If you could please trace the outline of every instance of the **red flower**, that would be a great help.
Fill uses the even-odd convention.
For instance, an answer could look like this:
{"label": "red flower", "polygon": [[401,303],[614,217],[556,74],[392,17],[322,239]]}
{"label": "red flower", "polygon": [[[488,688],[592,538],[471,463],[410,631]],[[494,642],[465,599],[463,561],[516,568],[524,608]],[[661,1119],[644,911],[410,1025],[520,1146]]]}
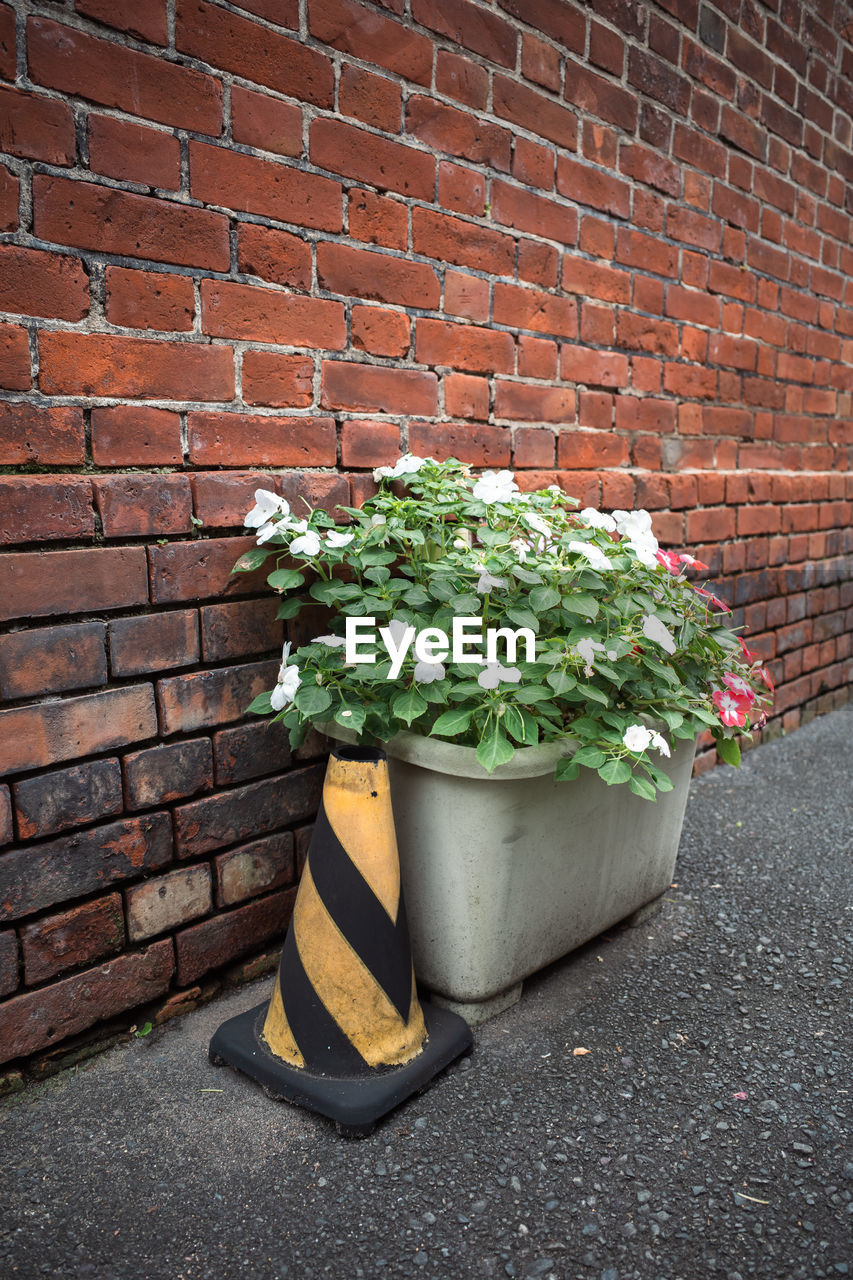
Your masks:
{"label": "red flower", "polygon": [[687,554],[683,554],[679,556],[679,560],[690,567],[698,570],[707,571],[709,566],[703,562]]}
{"label": "red flower", "polygon": [[731,608],[722,600],[711,592],[699,587],[694,587],[695,592],[708,600],[711,606],[719,609],[723,612],[728,613],[732,612]]}
{"label": "red flower", "polygon": [[745,699],[750,706],[754,703],[755,699],[754,692],[744,677],[733,673],[727,673],[723,675],[723,682],[726,687],[737,695]]}
{"label": "red flower", "polygon": [[770,692],[774,692],[775,688],[774,684],[767,667],[763,666],[758,669],[758,674],[761,679]]}
{"label": "red flower", "polygon": [[656,557],[659,563],[668,569],[669,572],[676,575],[680,572],[680,561],[684,558],[678,556],[676,553],[659,550],[656,553]]}
{"label": "red flower", "polygon": [[742,638],[739,635],[737,638],[743,652],[744,656],[748,662],[752,662],[757,656],[749,649]]}
{"label": "red flower", "polygon": [[717,708],[721,722],[728,727],[743,727],[747,722],[750,703],[730,689],[713,691],[712,701]]}

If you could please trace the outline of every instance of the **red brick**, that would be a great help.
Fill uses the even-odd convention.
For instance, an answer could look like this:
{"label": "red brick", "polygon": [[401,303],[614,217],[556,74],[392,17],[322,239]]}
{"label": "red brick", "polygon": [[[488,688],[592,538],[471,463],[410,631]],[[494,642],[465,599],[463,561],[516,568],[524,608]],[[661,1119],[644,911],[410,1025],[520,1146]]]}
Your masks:
{"label": "red brick", "polygon": [[522,427],[515,431],[513,439],[513,465],[522,468],[549,468],[554,466],[556,437],[551,430],[545,429]]}
{"label": "red brick", "polygon": [[129,940],[133,942],[143,940],[208,913],[212,907],[211,870],[206,864],[189,868],[183,868],[149,880],[126,891]]}
{"label": "red brick", "polygon": [[34,233],[41,239],[88,249],[175,264],[227,271],[230,260],[227,219],[222,214],[146,195],[131,193],[93,183],[36,174],[33,181]]}
{"label": "red brick", "polygon": [[105,271],[106,289],[106,315],[111,324],[137,329],[147,329],[163,331],[188,331],[192,329],[195,309],[193,283],[189,277],[168,273],[157,273],[107,266]]}
{"label": "red brick", "polygon": [[0,786],[0,845],[9,843],[13,838],[12,812],[9,786]]}
{"label": "red brick", "polygon": [[142,952],[117,957],[98,968],[84,971],[43,989],[16,996],[0,1007],[0,1055],[3,1060],[30,1054],[135,1006],[155,999],[167,991],[174,969],[173,943],[165,938]]}
{"label": "red brick", "polygon": [[521,137],[516,137],[514,143],[512,173],[515,178],[529,186],[550,190],[554,188],[555,160],[554,148],[541,146]]}
{"label": "red brick", "polygon": [[319,803],[323,773],[323,765],[314,765],[288,772],[284,778],[276,777],[253,783],[178,807],[175,814],[178,849],[181,857],[194,857],[255,836],[265,835],[300,819],[313,816]]}
{"label": "red brick", "polygon": [[608,71],[617,77],[621,78],[624,67],[624,57],[625,43],[620,34],[604,26],[600,22],[593,21],[590,25],[590,41],[589,56],[594,65]]}
{"label": "red brick", "polygon": [[484,421],[488,419],[490,410],[490,395],[488,379],[459,373],[447,373],[444,378],[445,406],[446,413],[451,416]]}
{"label": "red brick", "polygon": [[148,595],[144,549],[127,547],[47,552],[25,552],[0,555],[0,620],[77,612],[92,612],[147,603]]}
{"label": "red brick", "polygon": [[317,272],[320,285],[331,292],[406,306],[433,309],[438,306],[440,298],[440,286],[435,270],[426,264],[404,260],[391,255],[356,249],[340,244],[325,242],[317,246]]}
{"label": "red brick", "polygon": [[443,208],[478,217],[484,215],[486,199],[486,179],[482,173],[442,159],[438,166],[438,202]]}
{"label": "red brick", "polygon": [[20,543],[35,540],[44,541],[94,536],[94,516],[90,481],[86,477],[18,476],[0,476],[0,544]]}
{"label": "red brick", "polygon": [[735,511],[728,508],[707,508],[686,512],[686,536],[689,543],[710,542],[718,542],[735,536]]}
{"label": "red brick", "polygon": [[141,536],[188,532],[191,528],[192,501],[189,480],[186,476],[134,475],[95,477],[92,482],[104,533],[108,537]]}
{"label": "red brick", "polygon": [[529,130],[537,137],[545,138],[568,150],[574,150],[577,142],[577,120],[576,115],[552,99],[504,76],[495,74],[493,88],[494,114]]}
{"label": "red brick", "polygon": [[220,966],[284,933],[287,926],[295,899],[296,889],[272,894],[248,905],[204,921],[178,933],[176,940],[178,956],[178,983],[183,986],[188,985],[213,968]]}
{"label": "red brick", "polygon": [[[435,414],[437,410],[437,380],[435,374],[421,371],[339,361],[324,361],[322,368],[322,390],[321,403],[324,408],[408,414]],[[425,362],[419,351],[417,358],[420,362]]]}
{"label": "red brick", "polygon": [[283,637],[283,624],[275,619],[279,600],[274,596],[268,599],[233,602],[201,607],[200,613],[203,655],[205,662],[218,662],[233,658],[267,653],[281,648]]}
{"label": "red brick", "polygon": [[613,422],[614,414],[614,398],[610,393],[597,391],[581,391],[578,398],[578,413],[577,417],[579,425],[594,427],[598,429],[610,428]]}
{"label": "red brick", "polygon": [[353,348],[381,356],[404,357],[408,352],[411,341],[410,322],[408,316],[401,313],[376,307],[353,306],[351,318],[351,338]]}
{"label": "red brick", "polygon": [[307,242],[287,232],[253,223],[240,223],[238,230],[238,263],[240,271],[290,288],[307,292],[311,290],[312,272],[311,249]]}
{"label": "red brick", "polygon": [[31,376],[29,346],[27,330],[19,326],[0,324],[0,387],[10,390],[28,390],[31,385]]}
{"label": "red brick", "polygon": [[310,156],[312,164],[329,171],[376,187],[381,190],[392,190],[416,199],[432,200],[434,195],[435,159],[430,154],[368,132],[338,120],[323,118],[313,120],[310,130]]}
{"label": "red brick", "polygon": [[309,33],[321,42],[370,64],[381,66],[407,79],[423,85],[430,84],[432,65],[432,45],[428,38],[351,0],[310,0],[308,8]]}
{"label": "red brick", "polygon": [[564,196],[580,204],[587,205],[619,217],[627,217],[630,210],[630,185],[601,169],[579,163],[560,153],[557,160],[557,190]]}
{"label": "red brick", "polygon": [[35,82],[137,116],[206,134],[218,134],[221,126],[221,88],[215,79],[198,71],[164,60],[161,56],[142,53],[111,40],[100,40],[73,28],[39,17],[31,17],[27,29],[29,74]]}
{"label": "red brick", "polygon": [[162,547],[153,546],[148,548],[150,564],[151,598],[154,603],[169,603],[198,600],[207,597],[218,597],[227,592],[231,597],[260,589],[266,580],[263,571],[230,575],[236,560],[255,545],[253,538],[237,538],[230,537],[169,544]]}
{"label": "red brick", "polygon": [[556,342],[523,334],[518,337],[518,371],[521,376],[554,380],[557,375],[557,358],[558,350]]}
{"label": "red brick", "polygon": [[0,246],[0,310],[32,316],[52,317],[74,321],[82,319],[89,310],[89,279],[79,260],[68,256],[21,248],[12,244]]}
{"label": "red brick", "polygon": [[45,408],[24,402],[0,402],[0,464],[7,465],[34,463],[45,465],[68,465],[81,464],[84,460],[85,445],[82,409],[53,407]]}
{"label": "red brick", "polygon": [[566,67],[564,95],[567,101],[574,104],[580,111],[615,125],[629,134],[633,134],[637,124],[638,106],[637,95],[617,85],[611,80],[598,74],[587,67],[568,61]]}
{"label": "red brick", "polygon": [[3,79],[14,80],[16,75],[16,16],[14,10],[4,3],[0,8],[0,75]]}
{"label": "red brick", "polygon": [[408,216],[406,206],[394,200],[366,191],[355,190],[349,192],[348,219],[350,236],[360,241],[379,244],[389,248],[406,249],[408,229]]}
{"label": "red brick", "polygon": [[575,244],[577,240],[578,224],[577,210],[494,179],[492,186],[492,214],[497,222],[569,245]]}
{"label": "red brick", "polygon": [[0,996],[5,996],[15,991],[20,986],[18,968],[18,948],[17,939],[13,931],[0,932]]}
{"label": "red brick", "polygon": [[190,190],[193,197],[207,204],[260,215],[299,226],[336,232],[342,228],[341,183],[319,175],[300,171],[274,160],[265,159],[205,143],[191,141],[189,146],[190,168]]}
{"label": "red brick", "polygon": [[463,55],[440,48],[436,52],[435,87],[438,92],[478,110],[485,109],[488,94],[489,78],[486,69]]}
{"label": "red brick", "polygon": [[629,461],[627,439],[605,430],[584,431],[576,430],[561,431],[558,436],[558,464],[561,468],[594,469],[624,465]]}
{"label": "red brick", "polygon": [[420,456],[432,456],[438,459],[453,457],[474,466],[495,467],[504,467],[509,464],[511,451],[511,437],[507,427],[448,423],[436,424],[413,422],[409,428],[409,447]]}
{"label": "red brick", "polygon": [[3,738],[0,744],[0,768],[15,773],[110,749],[153,736],[156,732],[153,692],[149,684],[1,711],[0,716]]}
{"label": "red brick", "polygon": [[512,135],[506,129],[483,120],[476,116],[439,102],[424,95],[414,95],[408,99],[406,115],[406,130],[433,150],[441,151],[463,158],[473,164],[481,164],[507,173],[510,168]]}
{"label": "red brick", "polygon": [[285,406],[304,408],[310,406],[313,400],[313,382],[314,366],[312,360],[303,356],[261,351],[246,351],[243,358],[242,395],[244,402],[254,405]]}
{"label": "red brick", "polygon": [[512,26],[496,14],[463,0],[413,0],[412,16],[415,21],[453,42],[474,52],[491,62],[509,68],[515,68],[518,37]]}
{"label": "red brick", "polygon": [[577,305],[574,299],[508,284],[496,284],[494,289],[493,318],[495,322],[514,327],[572,338],[577,336]]}
{"label": "red brick", "polygon": [[178,140],[173,134],[105,116],[91,115],[89,119],[89,166],[92,172],[106,175],[113,178],[143,184],[162,189],[176,190],[180,184],[180,148]]}
{"label": "red brick", "polygon": [[343,424],[341,430],[341,462],[345,467],[370,468],[394,463],[402,452],[399,426],[391,422],[350,420]]}
{"label": "red brick", "polygon": [[628,273],[596,262],[591,262],[581,258],[565,255],[562,264],[562,287],[565,291],[575,293],[609,302],[625,304],[631,300],[631,278]]}
{"label": "red brick", "polygon": [[172,856],[171,822],[168,813],[157,813],[136,818],[122,820],[8,852],[0,860],[0,919],[15,919],[68,900],[96,892],[108,885],[158,868],[169,862]]}
{"label": "red brick", "polygon": [[120,951],[124,944],[124,925],[120,895],[113,894],[26,926],[20,931],[27,986],[43,982],[66,970],[79,967]]}
{"label": "red brick", "polygon": [[554,92],[560,92],[560,54],[557,49],[534,36],[525,33],[522,37],[522,73],[524,77]]}
{"label": "red brick", "polygon": [[41,331],[40,336],[40,386],[46,394],[91,395],[166,398],[177,400],[230,400],[234,393],[233,355],[230,348],[178,342],[157,342],[112,335]]}
{"label": "red brick", "polygon": [[15,231],[18,226],[19,185],[17,177],[4,166],[0,164],[0,231]]}
{"label": "red brick", "polygon": [[260,471],[214,472],[196,472],[190,476],[196,517],[206,529],[215,528],[242,527],[245,514],[255,504],[254,494],[258,488],[275,489],[276,478]]}
{"label": "red brick", "polygon": [[499,0],[501,8],[522,22],[527,23],[551,37],[560,44],[576,52],[583,52],[586,36],[586,16],[573,7],[567,6],[563,0],[540,0],[533,6],[526,0]]}
{"label": "red brick", "polygon": [[177,414],[170,411],[140,406],[93,407],[91,418],[92,450],[95,464],[101,466],[132,466],[181,464],[182,458],[180,420]]}
{"label": "red brick", "polygon": [[105,626],[101,621],[13,632],[0,637],[0,695],[10,699],[66,691],[70,689],[100,686],[106,684]]}
{"label": "red brick", "polygon": [[220,466],[269,465],[276,466],[334,466],[336,459],[336,440],[334,422],[331,418],[258,416],[238,413],[193,413],[188,414],[189,451],[191,460],[196,464],[214,464]]}
{"label": "red brick", "polygon": [[121,773],[118,759],[99,761],[41,774],[16,784],[14,791],[19,834],[22,840],[48,835],[121,813],[123,808]]}
{"label": "red brick", "polygon": [[213,739],[215,778],[218,786],[243,782],[271,773],[279,773],[290,765],[291,761],[287,731],[280,725],[265,720],[224,729],[216,733]]}
{"label": "red brick", "polygon": [[221,855],[214,860],[217,884],[217,905],[221,907],[232,905],[270,890],[279,888],[290,883],[294,877],[293,835],[288,831],[256,841]]}
{"label": "red brick", "polygon": [[276,25],[286,27],[296,31],[299,27],[299,5],[298,0],[237,0],[235,7],[267,19]]}
{"label": "red brick", "polygon": [[478,321],[486,321],[489,317],[489,282],[481,278],[465,273],[448,269],[445,273],[445,294],[444,309],[446,313]]}
{"label": "red brick", "polygon": [[157,694],[162,736],[167,736],[177,732],[187,732],[240,719],[255,696],[274,685],[278,662],[257,662],[215,671],[204,671],[186,675],[170,677],[158,681]]}
{"label": "red brick", "polygon": [[557,286],[559,266],[559,253],[554,246],[533,240],[521,239],[518,243],[518,275],[520,279],[549,288]]}
{"label": "red brick", "polygon": [[70,108],[66,103],[34,93],[26,92],[6,86],[0,86],[0,149],[9,154],[59,165],[70,165],[74,163],[76,150],[74,121]]}
{"label": "red brick", "polygon": [[[421,363],[447,366],[472,372],[490,373],[495,372],[512,373],[514,365],[514,343],[512,334],[437,320],[419,318],[416,323],[416,359]],[[410,412],[435,413],[435,406],[431,409],[411,409]]]}
{"label": "red brick", "polygon": [[332,107],[334,99],[334,72],[331,60],[320,52],[269,28],[200,0],[180,0],[177,8],[176,49],[190,54],[218,69],[231,72],[240,77],[321,107]]}
{"label": "red brick", "polygon": [[110,662],[113,675],[122,676],[133,675],[190,665],[199,659],[198,625],[195,610],[183,610],[117,619],[110,622]]}
{"label": "red brick", "polygon": [[678,331],[676,325],[638,314],[622,311],[617,314],[617,343],[620,347],[666,355],[675,355],[678,350]]}
{"label": "red brick", "polygon": [[623,145],[620,150],[619,165],[620,171],[628,176],[653,187],[676,198],[680,197],[682,185],[680,167],[652,149],[633,145]]}
{"label": "red brick", "polygon": [[563,422],[574,420],[575,408],[575,393],[571,389],[552,386],[543,386],[497,380],[496,385],[495,418],[528,421]]}
{"label": "red brick", "polygon": [[75,0],[75,11],[107,25],[140,37],[144,40],[165,46],[168,40],[166,0],[149,0],[141,6],[137,0]]}
{"label": "red brick", "polygon": [[341,115],[353,117],[378,129],[393,133],[399,133],[402,109],[402,94],[400,86],[387,78],[378,76],[349,64],[342,67],[339,89],[339,111]]}
{"label": "red brick", "polygon": [[302,153],[302,110],[298,106],[234,85],[231,92],[232,135],[235,141],[263,150],[278,154],[299,157]]}
{"label": "red brick", "polygon": [[201,286],[203,331],[214,336],[253,341],[341,350],[346,346],[346,327],[343,304],[332,300],[298,297],[284,292],[226,281],[202,280]]}
{"label": "red brick", "polygon": [[615,388],[627,386],[628,380],[628,358],[622,354],[600,351],[578,346],[563,345],[561,349],[561,368],[560,375],[562,379],[587,386]]}

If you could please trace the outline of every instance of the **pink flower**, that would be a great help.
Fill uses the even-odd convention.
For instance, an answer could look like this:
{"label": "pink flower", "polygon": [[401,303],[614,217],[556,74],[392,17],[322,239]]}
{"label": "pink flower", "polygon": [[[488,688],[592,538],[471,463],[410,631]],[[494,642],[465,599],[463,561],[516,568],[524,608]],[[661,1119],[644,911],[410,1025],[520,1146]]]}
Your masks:
{"label": "pink flower", "polygon": [[767,667],[763,666],[759,668],[757,673],[769,691],[774,693],[775,687]]}
{"label": "pink flower", "polygon": [[731,608],[721,599],[711,592],[699,587],[694,587],[696,593],[707,599],[712,607],[717,608],[726,613],[731,613]]}
{"label": "pink flower", "polygon": [[748,662],[752,662],[756,656],[746,645],[742,637],[738,636],[737,638],[743,652],[744,656]]}
{"label": "pink flower", "polygon": [[656,558],[659,563],[668,569],[669,572],[676,575],[680,572],[680,558],[676,553],[659,550],[656,553]]}
{"label": "pink flower", "polygon": [[712,702],[717,707],[720,719],[725,726],[732,727],[741,727],[746,725],[750,703],[732,691],[727,689],[714,691],[712,695]]}
{"label": "pink flower", "polygon": [[746,699],[749,705],[753,704],[755,700],[755,694],[746,679],[742,676],[731,673],[727,673],[723,675],[723,683],[730,690],[742,697]]}
{"label": "pink flower", "polygon": [[688,567],[699,570],[707,571],[709,566],[703,562],[687,554],[683,554],[679,556],[679,560],[683,563],[688,565]]}

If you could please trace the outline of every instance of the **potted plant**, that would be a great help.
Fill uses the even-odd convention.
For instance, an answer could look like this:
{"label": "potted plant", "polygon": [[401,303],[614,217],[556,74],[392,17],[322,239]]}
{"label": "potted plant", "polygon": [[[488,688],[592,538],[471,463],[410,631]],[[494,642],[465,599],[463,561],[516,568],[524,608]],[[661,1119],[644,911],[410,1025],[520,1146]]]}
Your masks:
{"label": "potted plant", "polygon": [[454,458],[443,462],[407,456],[374,472],[379,491],[360,508],[344,508],[351,522],[342,530],[322,509],[295,516],[284,499],[260,489],[245,524],[256,531],[258,546],[238,561],[236,571],[270,563],[269,585],[283,597],[278,617],[293,619],[306,603],[319,602],[332,612],[331,630],[292,651],[285,643],[277,684],[249,707],[282,723],[297,745],[312,725],[351,741],[384,745],[389,757],[393,801],[416,973],[425,986],[476,1023],[518,997],[523,978],[662,894],[672,877],[698,733],[710,728],[722,760],[739,763],[738,738],[763,718],[770,676],[721,617],[725,604],[687,577],[701,562],[658,548],[647,512],[581,510],[559,487],[523,493],[508,470],[476,476]]}

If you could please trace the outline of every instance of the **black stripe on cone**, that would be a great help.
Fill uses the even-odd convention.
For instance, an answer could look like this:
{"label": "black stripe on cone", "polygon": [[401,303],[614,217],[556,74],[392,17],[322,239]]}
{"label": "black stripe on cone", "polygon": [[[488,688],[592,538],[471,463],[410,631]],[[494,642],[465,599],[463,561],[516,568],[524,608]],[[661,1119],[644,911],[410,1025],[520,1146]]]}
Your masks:
{"label": "black stripe on cone", "polygon": [[331,1117],[343,1133],[358,1137],[370,1132],[378,1119],[422,1087],[473,1043],[470,1030],[458,1015],[417,1000],[402,893],[384,751],[340,747],[330,757],[320,809],[271,1000],[223,1024],[210,1042],[210,1061],[229,1064],[262,1084],[269,1093]]}

